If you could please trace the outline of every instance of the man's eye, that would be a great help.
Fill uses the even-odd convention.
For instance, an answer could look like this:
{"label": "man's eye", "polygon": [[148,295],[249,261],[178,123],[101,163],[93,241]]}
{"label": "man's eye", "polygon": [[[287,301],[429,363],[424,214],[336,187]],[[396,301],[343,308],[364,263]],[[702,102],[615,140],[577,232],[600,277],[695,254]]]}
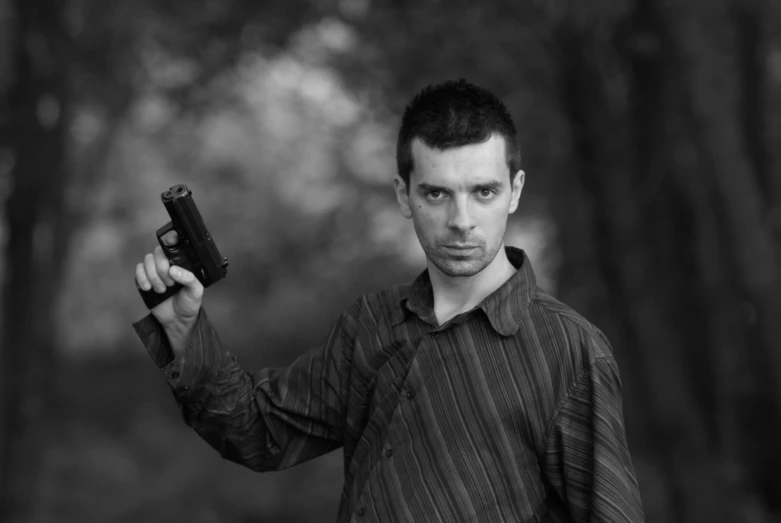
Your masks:
{"label": "man's eye", "polygon": [[479,191],[479,195],[483,198],[485,199],[490,198],[495,195],[495,192],[491,189],[480,189]]}
{"label": "man's eye", "polygon": [[432,190],[427,193],[427,197],[434,200],[439,199],[442,195],[442,191],[436,190]]}

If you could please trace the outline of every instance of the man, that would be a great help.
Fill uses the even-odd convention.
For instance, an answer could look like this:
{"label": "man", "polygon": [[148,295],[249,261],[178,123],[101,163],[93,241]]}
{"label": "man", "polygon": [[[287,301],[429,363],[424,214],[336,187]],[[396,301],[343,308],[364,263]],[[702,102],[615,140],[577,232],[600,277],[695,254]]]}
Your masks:
{"label": "man", "polygon": [[191,273],[170,265],[159,246],[136,267],[136,279],[142,288],[162,292],[176,281],[185,286],[133,327],[167,378],[187,423],[226,458],[259,471],[280,470],[343,446],[345,479],[337,521],[408,522],[643,522],[641,501],[624,430],[619,372],[609,342],[595,326],[538,287],[527,254],[502,243],[508,216],[517,209],[524,181],[515,127],[506,106],[490,92],[461,80],[425,88],[406,107],[398,137],[395,191],[402,214],[411,219],[427,259],[427,268],[412,284],[362,296],[338,319],[323,347],[302,356],[287,368],[246,372],[224,347],[201,305],[203,287]]}

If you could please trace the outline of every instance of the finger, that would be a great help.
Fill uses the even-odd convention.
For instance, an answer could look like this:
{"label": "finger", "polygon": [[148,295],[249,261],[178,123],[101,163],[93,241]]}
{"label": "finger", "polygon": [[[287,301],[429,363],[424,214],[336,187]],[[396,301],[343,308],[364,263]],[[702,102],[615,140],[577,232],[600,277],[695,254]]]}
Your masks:
{"label": "finger", "polygon": [[154,256],[157,272],[164,284],[169,287],[174,285],[174,280],[170,277],[169,272],[170,262],[160,246],[159,245],[154,248]]}
{"label": "finger", "polygon": [[166,245],[171,246],[175,245],[178,241],[178,233],[174,230],[172,230],[162,236],[162,240]]}
{"label": "finger", "polygon": [[144,267],[148,279],[155,291],[159,293],[165,293],[166,287],[157,272],[155,260],[155,256],[151,253],[148,253],[144,259]]}
{"label": "finger", "polygon": [[144,263],[138,263],[136,267],[135,276],[137,282],[140,288],[144,291],[149,291],[152,287],[146,275],[146,272],[144,268]]}
{"label": "finger", "polygon": [[200,300],[203,294],[204,289],[202,284],[195,276],[192,272],[177,266],[171,266],[169,270],[170,276],[178,283],[184,286],[186,294],[193,300]]}

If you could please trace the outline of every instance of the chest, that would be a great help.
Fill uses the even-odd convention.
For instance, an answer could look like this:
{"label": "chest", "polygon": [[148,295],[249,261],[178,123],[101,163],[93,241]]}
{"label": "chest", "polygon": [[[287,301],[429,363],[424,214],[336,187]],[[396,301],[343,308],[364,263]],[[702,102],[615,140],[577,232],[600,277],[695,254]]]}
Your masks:
{"label": "chest", "polygon": [[403,433],[411,440],[424,440],[433,432],[447,432],[447,438],[455,443],[461,438],[472,439],[484,429],[493,434],[507,433],[528,447],[536,447],[543,437],[546,401],[541,400],[547,393],[545,380],[539,375],[535,348],[520,336],[504,337],[495,332],[488,323],[473,322],[448,326],[442,330],[426,325],[404,325],[375,332],[357,339],[352,379],[358,382],[359,397],[353,398],[347,413],[348,440],[357,445],[362,438],[381,439],[391,432]]}

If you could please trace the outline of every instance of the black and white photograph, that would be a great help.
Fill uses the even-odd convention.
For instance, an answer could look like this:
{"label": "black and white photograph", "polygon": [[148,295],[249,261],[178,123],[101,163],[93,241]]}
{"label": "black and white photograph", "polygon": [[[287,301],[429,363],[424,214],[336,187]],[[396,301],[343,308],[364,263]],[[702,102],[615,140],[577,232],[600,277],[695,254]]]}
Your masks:
{"label": "black and white photograph", "polygon": [[774,0],[451,0],[0,0],[0,523],[781,523],[781,3]]}

